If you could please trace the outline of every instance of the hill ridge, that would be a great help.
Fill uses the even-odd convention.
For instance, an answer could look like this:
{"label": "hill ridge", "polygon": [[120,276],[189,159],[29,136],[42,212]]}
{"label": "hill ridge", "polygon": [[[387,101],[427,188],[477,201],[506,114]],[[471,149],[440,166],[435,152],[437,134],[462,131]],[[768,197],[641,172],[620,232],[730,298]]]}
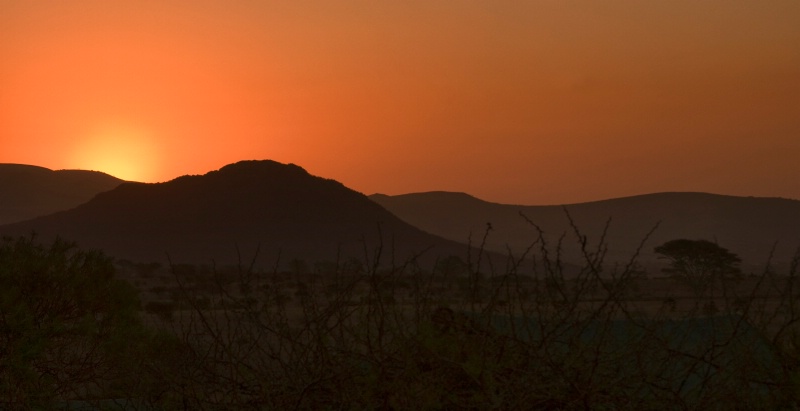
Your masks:
{"label": "hill ridge", "polygon": [[506,203],[483,199],[466,192],[441,190],[432,190],[430,191],[414,192],[392,195],[381,193],[376,193],[369,195],[370,197],[381,198],[399,198],[421,196],[444,196],[455,199],[460,198],[474,200],[485,203],[497,205],[527,207],[566,207],[585,204],[606,202],[611,201],[644,198],[656,196],[700,196],[717,197],[740,198],[772,200],[800,201],[796,199],[781,197],[744,196],[697,191],[666,191],[635,194],[618,197],[612,197],[586,201],[570,203],[538,204]]}
{"label": "hill ridge", "polygon": [[13,223],[75,207],[89,200],[96,194],[113,188],[122,183],[122,180],[102,172],[82,170],[53,170],[39,166],[11,163],[1,163],[0,171],[0,224]]}
{"label": "hill ridge", "polygon": [[487,243],[490,250],[499,251],[509,248],[518,252],[527,248],[536,238],[536,230],[521,217],[520,212],[541,227],[552,245],[564,234],[568,250],[565,255],[574,260],[581,257],[575,247],[574,234],[565,212],[569,214],[583,234],[590,240],[599,241],[607,220],[611,220],[607,240],[610,261],[624,261],[631,256],[650,229],[661,223],[643,250],[641,258],[650,264],[659,265],[652,247],[671,239],[682,238],[715,240],[739,254],[746,262],[762,268],[769,258],[773,246],[777,242],[774,258],[782,263],[790,261],[800,243],[800,201],[773,197],[742,197],[699,192],[672,192],[654,193],[565,205],[512,205],[486,202],[464,201],[444,201],[435,193],[427,192],[393,196],[376,196],[370,197],[407,222],[434,234],[454,240],[464,238],[491,223],[494,230]]}
{"label": "hill ridge", "polygon": [[[98,194],[90,201],[75,208],[30,220],[0,227],[0,234],[25,234],[33,230],[48,236],[60,235],[92,248],[101,248],[118,257],[139,261],[162,261],[168,252],[177,261],[209,263],[213,260],[231,260],[237,246],[247,250],[263,249],[265,263],[270,266],[279,258],[284,261],[294,258],[334,260],[339,252],[344,256],[363,257],[366,242],[371,249],[382,241],[394,241],[398,258],[402,259],[430,246],[446,254],[466,254],[467,246],[434,236],[407,224],[364,195],[348,188],[338,181],[311,175],[301,167],[268,160],[249,160],[228,165],[201,175],[184,176],[162,183],[124,183],[112,190]],[[379,238],[379,231],[386,237]]]}

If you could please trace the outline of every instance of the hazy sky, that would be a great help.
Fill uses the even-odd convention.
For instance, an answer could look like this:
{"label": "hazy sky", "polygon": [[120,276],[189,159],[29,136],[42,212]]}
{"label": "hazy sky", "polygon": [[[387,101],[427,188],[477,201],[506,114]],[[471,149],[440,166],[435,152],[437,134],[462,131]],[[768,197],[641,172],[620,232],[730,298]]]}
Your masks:
{"label": "hazy sky", "polygon": [[359,192],[396,194],[434,190],[465,191],[490,201],[531,204],[567,203],[662,191],[703,191],[726,194],[800,198],[800,0],[434,1],[112,1],[0,0],[0,162],[101,170],[125,179],[160,182],[185,174],[199,174],[242,159],[271,159],[299,164],[313,174],[338,180]]}

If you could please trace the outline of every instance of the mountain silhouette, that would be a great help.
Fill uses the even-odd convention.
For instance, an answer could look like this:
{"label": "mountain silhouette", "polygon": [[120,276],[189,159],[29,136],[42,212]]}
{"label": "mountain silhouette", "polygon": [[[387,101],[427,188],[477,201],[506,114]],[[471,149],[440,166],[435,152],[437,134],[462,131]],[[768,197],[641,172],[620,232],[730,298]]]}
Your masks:
{"label": "mountain silhouette", "polygon": [[519,253],[536,240],[537,230],[521,217],[520,212],[541,228],[552,246],[564,234],[564,257],[575,262],[582,261],[577,238],[574,234],[564,210],[568,211],[576,225],[587,239],[589,248],[593,250],[600,239],[606,222],[611,218],[606,240],[608,247],[608,261],[627,261],[647,234],[655,225],[660,224],[645,245],[640,261],[652,267],[664,266],[653,252],[654,247],[675,238],[704,239],[714,241],[736,253],[753,269],[762,269],[775,245],[773,263],[787,265],[800,245],[800,201],[777,198],[738,197],[700,193],[681,192],[652,194],[560,206],[531,206],[499,204],[484,201],[463,193],[443,192],[428,192],[393,196],[376,194],[369,197],[409,223],[426,231],[452,240],[463,241],[472,233],[483,231],[489,222],[493,228],[486,245],[489,250],[504,251],[508,247]]}
{"label": "mountain silhouette", "polygon": [[21,221],[75,207],[89,200],[98,193],[110,190],[120,185],[123,181],[107,174],[95,171],[75,170],[53,170],[36,166],[17,164],[0,164],[0,224],[5,224]]}
{"label": "mountain silhouette", "polygon": [[24,235],[33,232],[44,238],[58,236],[77,241],[82,247],[103,249],[112,256],[143,262],[165,261],[167,254],[174,263],[217,264],[235,264],[238,260],[237,249],[244,262],[248,262],[260,247],[259,262],[265,267],[297,258],[310,262],[352,257],[364,259],[366,249],[369,254],[383,244],[383,263],[389,263],[393,257],[398,264],[418,252],[431,248],[426,255],[464,255],[468,247],[426,233],[402,221],[366,197],[333,180],[312,176],[299,166],[268,161],[243,161],[203,175],[185,176],[161,184],[124,183],[112,190],[99,194],[88,202],[75,208],[26,221],[0,227],[0,235]]}

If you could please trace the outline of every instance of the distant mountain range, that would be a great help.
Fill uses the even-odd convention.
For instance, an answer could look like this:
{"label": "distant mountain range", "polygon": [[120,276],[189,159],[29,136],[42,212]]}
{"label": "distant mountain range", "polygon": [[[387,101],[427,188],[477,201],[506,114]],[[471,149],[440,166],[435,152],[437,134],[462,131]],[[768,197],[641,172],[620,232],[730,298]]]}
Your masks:
{"label": "distant mountain range", "polygon": [[563,235],[562,257],[568,261],[580,263],[579,241],[568,223],[567,211],[591,248],[598,246],[606,220],[612,219],[604,241],[608,247],[607,264],[627,261],[651,229],[660,224],[644,245],[639,260],[648,268],[657,269],[665,265],[653,252],[654,247],[675,238],[709,239],[740,255],[746,267],[756,271],[766,263],[775,244],[774,263],[785,268],[800,244],[800,201],[775,198],[734,197],[701,193],[662,193],[559,206],[506,205],[483,201],[464,193],[434,192],[390,196],[377,194],[367,197],[331,180],[310,175],[299,166],[268,161],[243,161],[200,176],[185,176],[165,183],[151,184],[125,182],[103,173],[74,170],[55,171],[33,166],[0,163],[0,235],[28,235],[34,231],[43,238],[62,237],[78,241],[82,246],[103,249],[113,256],[142,262],[165,261],[167,254],[175,262],[201,263],[236,263],[238,249],[245,261],[250,259],[260,245],[261,261],[265,266],[298,258],[311,262],[364,256],[383,243],[385,264],[392,258],[398,263],[423,250],[429,264],[438,256],[454,255],[465,256],[468,242],[479,246],[489,223],[492,227],[486,242],[487,250],[504,254],[509,250],[518,255],[537,239],[537,231],[522,215],[541,228],[552,250]]}
{"label": "distant mountain range", "polygon": [[120,185],[123,181],[107,174],[93,171],[77,170],[52,170],[42,167],[17,164],[0,164],[0,225],[21,221],[67,209],[73,208],[89,200],[98,193],[110,190]]}
{"label": "distant mountain range", "polygon": [[762,268],[769,258],[772,247],[776,245],[773,261],[785,266],[800,245],[800,201],[776,198],[735,197],[702,193],[660,193],[561,206],[531,206],[498,204],[484,201],[463,193],[443,192],[429,192],[392,196],[376,194],[369,197],[407,222],[426,231],[452,240],[465,242],[471,233],[473,243],[480,240],[489,222],[493,226],[487,241],[487,248],[500,252],[509,249],[519,254],[537,238],[537,230],[520,215],[525,216],[541,228],[550,244],[554,245],[564,233],[564,257],[572,261],[580,261],[577,237],[570,226],[565,209],[591,247],[595,247],[600,240],[606,221],[612,219],[605,239],[609,248],[608,261],[625,261],[631,256],[651,228],[659,225],[644,247],[641,262],[656,267],[664,264],[656,259],[653,248],[671,239],[682,238],[711,240],[736,253],[753,269]]}
{"label": "distant mountain range", "polygon": [[25,235],[34,231],[46,239],[57,235],[79,242],[80,246],[102,249],[114,256],[141,262],[165,261],[167,255],[176,263],[232,264],[237,262],[237,247],[245,263],[250,261],[259,246],[261,251],[259,262],[264,266],[271,266],[279,260],[285,263],[296,258],[311,262],[353,257],[363,259],[383,243],[383,263],[388,265],[393,257],[398,264],[416,253],[425,250],[428,259],[438,255],[466,255],[466,246],[424,232],[402,221],[366,197],[335,181],[313,176],[299,166],[268,161],[244,161],[198,176],[184,176],[165,183],[151,184],[127,182],[100,194],[80,206],[26,221],[0,226],[0,235]]}

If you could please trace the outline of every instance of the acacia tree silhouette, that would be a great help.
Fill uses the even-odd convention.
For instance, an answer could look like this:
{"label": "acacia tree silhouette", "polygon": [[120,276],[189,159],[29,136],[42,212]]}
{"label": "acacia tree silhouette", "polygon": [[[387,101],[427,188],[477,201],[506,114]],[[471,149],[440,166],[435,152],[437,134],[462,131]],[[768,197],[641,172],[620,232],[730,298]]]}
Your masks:
{"label": "acacia tree silhouette", "polygon": [[715,243],[705,240],[675,239],[655,247],[654,251],[663,258],[669,260],[669,267],[663,269],[664,273],[669,273],[686,282],[700,297],[710,290],[713,298],[713,291],[715,283],[724,283],[725,280],[742,275],[739,267],[740,257]]}

